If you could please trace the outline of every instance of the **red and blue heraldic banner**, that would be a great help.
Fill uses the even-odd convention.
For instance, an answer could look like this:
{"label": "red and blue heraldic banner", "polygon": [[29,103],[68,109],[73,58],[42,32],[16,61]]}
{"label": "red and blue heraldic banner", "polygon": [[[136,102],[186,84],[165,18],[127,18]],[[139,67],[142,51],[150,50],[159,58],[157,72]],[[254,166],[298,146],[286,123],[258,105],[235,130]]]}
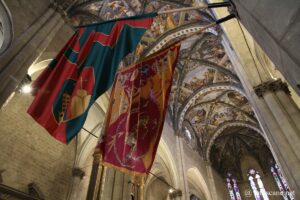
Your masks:
{"label": "red and blue heraldic banner", "polygon": [[137,175],[146,175],[150,170],[154,160],[161,134],[164,122],[172,81],[173,74],[177,61],[180,48],[180,43],[172,46],[156,53],[152,56],[130,67],[120,70],[117,74],[113,85],[108,113],[106,117],[106,121],[103,138],[98,143],[95,153],[101,153],[103,164],[109,166],[113,167],[121,171]]}
{"label": "red and blue heraldic banner", "polygon": [[99,96],[109,89],[112,84],[119,64],[126,55],[134,51],[141,38],[145,32],[152,24],[155,13],[150,14],[108,21],[102,23],[94,24],[78,27],[75,33],[56,57],[42,73],[33,84],[33,88],[37,91],[36,96],[27,112],[54,137],[64,143],[70,142],[72,138],[78,134],[86,119],[89,108]]}

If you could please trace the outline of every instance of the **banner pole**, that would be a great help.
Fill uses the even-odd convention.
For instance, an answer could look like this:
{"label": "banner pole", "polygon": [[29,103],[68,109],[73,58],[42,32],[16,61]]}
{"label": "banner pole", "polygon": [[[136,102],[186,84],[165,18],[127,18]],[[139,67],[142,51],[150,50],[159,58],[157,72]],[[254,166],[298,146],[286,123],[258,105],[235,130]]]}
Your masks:
{"label": "banner pole", "polygon": [[97,197],[98,192],[100,189],[99,187],[101,182],[102,182],[103,167],[101,163],[101,155],[98,153],[94,153],[93,158],[94,156],[92,170],[88,188],[87,197],[88,200],[95,200],[99,199]]}
{"label": "banner pole", "polygon": [[202,4],[198,6],[182,8],[169,10],[164,11],[160,11],[156,14],[160,15],[163,14],[167,14],[177,12],[181,12],[193,10],[202,9],[213,8],[226,7],[230,7],[231,5],[231,3],[229,2],[221,2],[217,3],[213,3],[209,4],[201,3]]}
{"label": "banner pole", "polygon": [[144,200],[144,193],[145,181],[145,177],[141,177],[140,183],[139,186],[139,200]]}
{"label": "banner pole", "polygon": [[177,12],[189,11],[191,10],[204,9],[208,8],[208,5],[207,4],[203,4],[195,7],[190,7],[175,9],[163,11],[160,11],[156,14],[160,15],[163,14],[167,14]]}
{"label": "banner pole", "polygon": [[221,18],[217,20],[216,21],[204,26],[204,27],[201,28],[197,31],[183,38],[178,41],[174,42],[176,43],[184,40],[193,36],[197,35],[201,33],[207,29],[215,26],[216,25],[220,24],[229,20],[236,17],[235,14],[231,14],[223,18]]}
{"label": "banner pole", "polygon": [[[236,15],[235,14],[231,14],[223,18],[216,20],[216,21],[204,26],[197,31],[186,36],[180,39],[173,42],[165,47],[163,48],[166,48],[176,44],[196,35],[198,35],[200,34],[207,29],[208,29],[224,22],[236,17]],[[154,51],[154,50],[151,51],[146,53],[141,60],[146,58],[150,56],[159,50]]]}

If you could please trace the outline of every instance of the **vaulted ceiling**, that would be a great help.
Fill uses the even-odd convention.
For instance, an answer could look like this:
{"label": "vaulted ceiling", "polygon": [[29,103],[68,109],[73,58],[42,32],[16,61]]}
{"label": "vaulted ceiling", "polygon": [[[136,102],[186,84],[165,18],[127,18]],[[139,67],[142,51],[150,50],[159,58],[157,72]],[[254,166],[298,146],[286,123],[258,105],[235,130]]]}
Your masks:
{"label": "vaulted ceiling", "polygon": [[[185,40],[182,44],[180,56],[174,76],[168,110],[176,134],[183,136],[192,148],[200,154],[205,160],[210,160],[221,173],[230,169],[220,165],[225,162],[234,145],[238,143],[241,149],[256,148],[256,145],[265,145],[258,122],[250,104],[247,99],[240,81],[236,74],[223,46],[222,31],[218,26],[207,30],[201,34]],[[127,65],[139,59],[157,51],[171,42],[196,31],[214,20],[209,10],[193,11],[169,14],[156,17],[152,26],[145,34],[136,51],[127,57],[122,65]],[[199,4],[200,0],[192,1],[188,0],[184,1],[162,0],[157,1],[139,0],[124,0],[114,1],[110,0],[96,1],[79,0],[67,11],[74,25],[79,25],[117,18],[189,6]],[[230,162],[239,164],[231,159]]]}
{"label": "vaulted ceiling", "polygon": [[275,163],[272,155],[263,137],[252,129],[247,128],[243,127],[232,127],[227,129],[215,140],[213,145],[211,149],[210,158],[213,167],[222,174],[225,178],[229,172],[235,176],[239,180],[243,180],[243,173],[241,165],[244,157],[250,156],[254,158],[260,166],[264,173],[269,171],[270,167]]}

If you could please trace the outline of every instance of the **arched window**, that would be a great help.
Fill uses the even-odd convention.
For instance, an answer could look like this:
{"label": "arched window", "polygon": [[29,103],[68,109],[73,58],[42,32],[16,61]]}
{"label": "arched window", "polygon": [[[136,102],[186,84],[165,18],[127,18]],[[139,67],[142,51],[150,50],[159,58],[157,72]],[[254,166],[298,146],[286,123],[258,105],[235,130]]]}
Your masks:
{"label": "arched window", "polygon": [[191,196],[190,194],[190,200],[200,200],[196,195],[192,194]]}
{"label": "arched window", "polygon": [[251,188],[253,192],[255,199],[256,200],[269,200],[267,193],[264,187],[263,183],[259,174],[256,170],[252,169],[250,169],[248,175],[248,179],[250,182]]}
{"label": "arched window", "polygon": [[13,37],[13,27],[11,15],[9,10],[4,1],[0,1],[0,55],[9,47],[12,41]]}
{"label": "arched window", "polygon": [[293,193],[289,187],[286,180],[281,171],[278,165],[276,163],[275,165],[271,167],[271,171],[277,185],[284,199],[285,200],[294,200],[295,198]]}
{"label": "arched window", "polygon": [[189,141],[189,143],[192,139],[192,136],[190,132],[187,127],[184,127],[185,131],[185,134],[187,138]]}
{"label": "arched window", "polygon": [[227,186],[229,191],[230,199],[233,200],[241,200],[241,196],[239,191],[236,179],[231,175],[233,174],[228,173],[227,176],[226,180],[227,182]]}

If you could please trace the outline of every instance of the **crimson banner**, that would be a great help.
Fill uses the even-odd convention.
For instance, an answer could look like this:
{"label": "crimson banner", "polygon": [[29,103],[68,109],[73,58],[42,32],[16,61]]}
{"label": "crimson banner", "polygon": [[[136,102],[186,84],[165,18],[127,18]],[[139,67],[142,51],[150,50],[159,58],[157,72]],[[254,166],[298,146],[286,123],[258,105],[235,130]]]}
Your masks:
{"label": "crimson banner", "polygon": [[78,27],[74,34],[66,45],[32,85],[36,91],[36,96],[28,110],[28,113],[55,138],[64,143],[68,143],[79,133],[85,122],[90,108],[98,97],[108,90],[112,84],[119,64],[125,56],[134,51],[144,33],[151,25],[157,13],[151,13],[143,15],[136,16],[97,23]]}
{"label": "crimson banner", "polygon": [[110,104],[104,129],[104,136],[97,146],[96,151],[101,153],[105,165],[113,167],[123,171],[139,175],[146,175],[150,170],[153,163],[163,127],[168,100],[172,82],[172,78],[178,57],[181,44],[177,44],[162,50],[132,66],[117,72],[111,93]]}

